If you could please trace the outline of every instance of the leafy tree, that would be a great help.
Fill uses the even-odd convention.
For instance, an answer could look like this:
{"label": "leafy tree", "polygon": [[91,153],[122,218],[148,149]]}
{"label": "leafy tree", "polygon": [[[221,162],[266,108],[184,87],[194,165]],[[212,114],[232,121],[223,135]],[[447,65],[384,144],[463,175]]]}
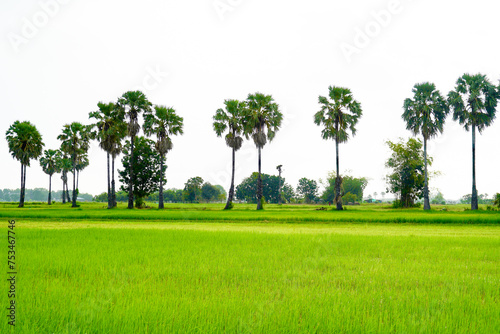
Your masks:
{"label": "leafy tree", "polygon": [[201,177],[197,176],[197,177],[190,178],[185,184],[184,190],[183,193],[183,200],[187,202],[193,203],[194,202],[198,202],[201,196],[201,188],[203,183],[203,179]]}
{"label": "leafy tree", "polygon": [[304,177],[304,178],[299,179],[297,189],[297,193],[301,195],[303,198],[305,203],[311,203],[316,200],[318,189],[318,185],[316,181],[315,180],[311,180]]}
{"label": "leafy tree", "polygon": [[73,186],[72,207],[77,207],[76,200],[77,196],[76,179],[76,170],[78,162],[85,156],[89,147],[90,132],[88,127],[78,122],[73,122],[73,123],[64,125],[62,132],[57,138],[61,141],[61,150],[71,157],[73,180]]}
{"label": "leafy tree", "polygon": [[208,203],[209,202],[218,201],[222,199],[223,201],[225,198],[225,192],[221,185],[212,185],[208,182],[206,182],[202,185],[201,190],[201,196],[204,201]]}
{"label": "leafy tree", "polygon": [[[295,198],[295,194],[294,189],[291,185],[287,184],[284,184],[281,188],[280,195],[282,195],[278,198],[280,199],[279,205],[281,203],[281,199],[283,199],[288,203],[289,203]],[[281,185],[281,182],[278,183]]]}
{"label": "leafy tree", "polygon": [[49,180],[48,201],[48,205],[52,205],[51,193],[52,195],[51,181],[52,175],[57,172],[58,172],[59,168],[58,169],[57,152],[59,151],[50,149],[44,151],[44,155],[40,158],[40,164],[44,172],[49,175]]}
{"label": "leafy tree", "polygon": [[[284,189],[292,186],[285,184],[285,179],[281,178],[277,176],[265,174],[261,174],[261,179],[263,187],[263,197],[267,202],[272,203],[278,203],[280,198],[279,187],[280,184],[283,184],[283,191]],[[239,200],[243,200],[249,203],[258,203],[257,191],[259,175],[256,171],[248,177],[243,180],[236,188],[236,198]],[[293,194],[293,187],[292,192]]]}
{"label": "leafy tree", "polygon": [[[134,154],[131,154],[131,141],[127,140],[124,149],[124,155],[122,159],[123,170],[119,170],[120,182],[122,183],[121,190],[125,192],[130,185],[131,172],[134,178],[133,188],[135,201],[135,206],[138,208],[142,207],[144,198],[153,193],[159,190],[160,181],[164,176],[166,166],[163,164],[163,170],[160,169],[161,161],[160,155],[155,148],[155,142],[149,139],[142,137],[135,137]],[[136,156],[133,169],[130,168],[131,160],[132,156]],[[162,182],[167,182],[164,178]]]}
{"label": "leafy tree", "polygon": [[178,203],[182,202],[182,200],[183,190],[179,189],[167,189],[164,193],[164,200],[167,202]]}
{"label": "leafy tree", "polygon": [[26,167],[30,165],[30,159],[37,159],[41,155],[44,144],[42,140],[42,136],[34,125],[27,121],[22,122],[18,121],[15,121],[6,132],[6,139],[8,143],[9,151],[13,158],[21,162],[21,183],[19,207],[24,207],[25,195],[26,171]]}
{"label": "leafy tree", "polygon": [[[387,191],[392,193],[399,197],[399,199],[394,206],[411,207],[415,206],[416,200],[423,197],[423,193],[425,180],[424,171],[424,158],[422,148],[422,141],[411,138],[405,144],[402,139],[397,144],[387,140],[387,144],[391,150],[392,154],[385,164],[386,168],[392,168],[392,173],[386,176],[386,181],[388,185]],[[432,166],[432,158],[428,156],[428,165]]]}
{"label": "leafy tree", "polygon": [[[98,140],[100,148],[106,152],[107,156],[107,184],[108,210],[116,206],[115,184],[114,173],[115,169],[114,166],[115,158],[122,152],[122,140],[127,133],[127,126],[124,120],[123,108],[118,108],[115,103],[106,103],[100,102],[96,105],[98,106],[98,111],[90,112],[88,117],[95,119],[95,123],[92,126],[92,138]],[[110,156],[112,159],[112,175],[110,175]]]}
{"label": "leafy tree", "polygon": [[[342,179],[341,190],[342,198],[347,202],[361,202],[363,199],[363,193],[368,183],[367,179],[363,177],[357,178],[353,176],[349,175],[345,175]],[[336,180],[337,182],[336,172],[332,171],[328,175],[325,183],[324,184],[325,190],[321,196],[324,201],[329,203],[333,203],[335,199],[336,195]],[[350,194],[347,199],[343,197]]]}
{"label": "leafy tree", "polygon": [[479,133],[492,123],[495,117],[497,101],[500,97],[500,93],[494,85],[489,82],[485,75],[479,74],[473,75],[465,74],[457,80],[455,89],[448,94],[448,102],[453,111],[453,119],[463,125],[466,132],[472,127],[472,187],[471,210],[478,210],[478,199],[476,185],[475,152],[476,128]]}
{"label": "leafy tree", "polygon": [[417,84],[413,87],[414,99],[408,98],[404,101],[404,111],[402,118],[406,121],[408,130],[411,130],[414,135],[422,134],[423,138],[424,156],[424,188],[423,192],[424,196],[424,210],[430,210],[427,168],[427,143],[428,139],[435,137],[438,133],[442,133],[446,117],[449,112],[449,108],[445,99],[437,89],[434,84],[426,82],[427,83]]}
{"label": "leafy tree", "polygon": [[447,203],[446,202],[443,195],[439,190],[436,195],[432,198],[431,203],[434,204],[439,204],[443,205]]}
{"label": "leafy tree", "polygon": [[134,202],[134,195],[135,191],[133,187],[136,183],[134,171],[136,170],[135,165],[135,139],[140,129],[139,121],[138,118],[141,113],[145,113],[150,111],[152,103],[148,101],[147,97],[140,91],[127,91],[118,99],[117,108],[128,118],[127,129],[127,133],[130,138],[130,148],[128,151],[131,155],[128,160],[129,161],[128,182],[128,191],[129,195],[128,202],[128,208],[133,210]]}
{"label": "leafy tree", "polygon": [[325,140],[331,139],[335,140],[336,148],[336,169],[337,181],[336,179],[335,199],[337,210],[342,210],[342,203],[341,186],[342,180],[339,169],[339,144],[346,142],[349,138],[349,132],[354,136],[356,132],[355,126],[362,114],[361,104],[354,99],[350,90],[342,87],[329,86],[329,97],[319,96],[319,102],[321,109],[314,116],[314,121],[316,125],[323,125],[322,136]]}
{"label": "leafy tree", "polygon": [[[183,134],[183,118],[177,115],[174,109],[170,107],[160,106],[154,106],[154,112],[146,112],[143,119],[145,120],[143,128],[146,135],[156,134],[157,140],[155,146],[156,149],[160,155],[160,170],[163,170],[163,165],[166,153],[172,149],[173,145],[171,140],[171,136],[181,134]],[[160,178],[159,197],[159,209],[164,209],[164,202],[162,177]]]}
{"label": "leafy tree", "polygon": [[243,131],[244,115],[246,108],[246,104],[237,100],[224,100],[225,110],[221,108],[217,110],[213,118],[213,128],[219,138],[220,138],[227,129],[227,133],[225,136],[226,145],[232,148],[232,170],[231,183],[226,205],[224,209],[225,210],[231,209],[233,206],[232,202],[234,197],[234,187],[235,165],[235,152],[241,148],[243,141],[242,135]]}
{"label": "leafy tree", "polygon": [[261,93],[256,93],[254,94],[249,94],[247,100],[247,112],[245,116],[245,129],[244,131],[247,138],[251,135],[258,150],[258,166],[257,195],[257,210],[263,209],[262,203],[263,189],[261,170],[261,151],[267,142],[267,140],[272,141],[280,127],[282,122],[283,116],[279,109],[278,104],[274,102],[274,100],[271,95],[265,95]]}
{"label": "leafy tree", "polygon": [[500,193],[496,193],[494,196],[493,204],[499,208],[500,208]]}

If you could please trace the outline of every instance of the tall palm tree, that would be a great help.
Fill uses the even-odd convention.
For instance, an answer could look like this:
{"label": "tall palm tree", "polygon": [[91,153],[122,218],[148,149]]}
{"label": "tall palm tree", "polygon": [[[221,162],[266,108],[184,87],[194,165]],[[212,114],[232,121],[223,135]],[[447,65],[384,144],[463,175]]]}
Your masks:
{"label": "tall palm tree", "polygon": [[89,166],[90,161],[89,163],[88,154],[86,153],[84,153],[77,158],[75,169],[76,173],[76,188],[78,191],[79,187],[79,175],[82,170]]}
{"label": "tall palm tree", "polygon": [[[89,118],[93,118],[97,121],[91,126],[93,127],[92,138],[99,140],[99,146],[107,153],[107,183],[108,205],[108,210],[116,206],[114,190],[114,161],[116,157],[121,151],[121,141],[125,136],[127,132],[127,126],[124,121],[124,116],[119,107],[118,109],[114,103],[105,103],[99,102],[98,105],[99,111],[89,112]],[[113,177],[110,176],[110,155],[112,158],[112,163]]]}
{"label": "tall palm tree", "polygon": [[61,179],[63,182],[62,199],[62,203],[64,204],[71,201],[69,194],[69,191],[67,183],[68,179],[67,175],[72,169],[72,165],[70,157],[64,152],[60,148],[57,152],[57,159],[58,171],[56,171],[61,173]]}
{"label": "tall palm tree", "polygon": [[350,90],[342,87],[329,86],[329,97],[319,96],[319,102],[321,109],[314,116],[314,123],[318,125],[323,125],[322,136],[324,140],[331,139],[335,140],[336,148],[336,167],[335,198],[337,210],[343,210],[341,196],[341,187],[342,179],[340,175],[339,164],[339,144],[349,141],[349,132],[354,136],[356,132],[355,126],[362,114],[362,109],[360,103],[354,99]]}
{"label": "tall palm tree", "polygon": [[133,172],[134,160],[134,140],[140,129],[138,117],[143,112],[150,112],[152,104],[148,100],[144,93],[140,91],[128,91],[119,98],[116,106],[125,114],[128,119],[127,130],[131,143],[130,155],[129,176],[130,174],[129,183],[128,208],[132,210],[134,206],[133,189],[133,184],[135,180]]}
{"label": "tall palm tree", "polygon": [[[172,149],[173,145],[170,137],[174,135],[183,134],[183,118],[177,115],[174,109],[170,107],[160,106],[154,106],[154,112],[148,112],[144,114],[144,133],[149,136],[155,134],[157,138],[155,146],[160,155],[160,172],[163,174],[164,158],[167,152]],[[164,209],[163,194],[163,180],[164,176],[162,174],[160,178],[159,197],[159,209]]]}
{"label": "tall palm tree", "polygon": [[21,162],[21,186],[19,207],[24,207],[26,175],[26,167],[30,165],[30,159],[36,159],[41,155],[44,144],[42,140],[42,136],[34,125],[27,121],[22,122],[18,121],[15,121],[6,132],[6,139],[8,143],[9,151],[11,153],[12,157]]}
{"label": "tall palm tree", "polygon": [[88,127],[78,122],[73,122],[73,123],[64,125],[62,132],[57,138],[62,141],[61,145],[61,149],[71,157],[73,180],[73,186],[72,207],[77,207],[76,200],[77,195],[76,180],[76,169],[79,159],[86,154],[89,147],[90,132]]}
{"label": "tall palm tree", "polygon": [[48,149],[50,150],[44,150],[44,155],[40,159],[40,164],[44,172],[49,175],[49,186],[48,201],[48,205],[52,205],[51,196],[51,181],[52,175],[58,171],[57,150]]}
{"label": "tall palm tree", "polygon": [[430,210],[428,183],[427,160],[427,140],[435,136],[439,133],[442,133],[446,117],[449,112],[449,108],[446,100],[436,88],[433,83],[425,82],[426,83],[417,84],[413,87],[414,99],[408,98],[404,101],[404,112],[402,117],[407,123],[406,128],[412,131],[414,135],[422,134],[423,138],[424,152],[424,210]]}
{"label": "tall palm tree", "polygon": [[247,138],[251,135],[258,150],[258,171],[257,194],[257,210],[263,209],[262,204],[263,191],[262,187],[261,168],[261,149],[266,145],[267,140],[272,141],[280,127],[283,119],[283,115],[279,110],[278,104],[274,102],[274,100],[271,95],[265,95],[258,92],[247,96],[247,111],[244,118],[244,133]]}
{"label": "tall palm tree", "polygon": [[481,74],[472,75],[465,74],[457,80],[455,89],[448,94],[448,102],[453,111],[453,119],[463,126],[467,132],[472,127],[472,187],[471,210],[478,210],[478,199],[476,185],[475,154],[476,128],[479,133],[492,123],[495,117],[497,101],[500,97],[499,92],[495,86],[489,82],[486,76]]}
{"label": "tall palm tree", "polygon": [[213,128],[219,138],[227,129],[228,131],[225,137],[226,145],[232,148],[232,170],[231,183],[226,205],[224,209],[225,210],[231,209],[233,206],[232,202],[234,197],[234,187],[235,165],[235,152],[241,148],[243,141],[242,135],[244,125],[243,123],[246,106],[245,102],[241,102],[237,100],[224,100],[225,110],[221,108],[217,110],[215,115],[213,117]]}

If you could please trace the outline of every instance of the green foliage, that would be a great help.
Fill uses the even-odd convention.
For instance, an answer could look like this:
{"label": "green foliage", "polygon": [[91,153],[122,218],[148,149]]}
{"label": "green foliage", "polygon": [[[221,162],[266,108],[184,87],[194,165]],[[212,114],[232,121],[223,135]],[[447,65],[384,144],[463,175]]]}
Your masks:
{"label": "green foliage", "polygon": [[315,180],[311,180],[306,178],[302,178],[298,180],[297,192],[300,196],[301,195],[305,203],[311,203],[317,201],[318,186],[317,182]]}
{"label": "green foliage", "polygon": [[350,192],[346,192],[342,197],[342,201],[345,203],[353,203],[358,201],[358,196]]}
{"label": "green foliage", "polygon": [[[162,171],[160,167],[161,161],[160,155],[155,148],[155,142],[149,139],[142,137],[135,138],[134,157],[135,162],[132,168],[134,175],[133,194],[136,200],[136,207],[141,204],[144,198],[153,193],[159,189],[160,180],[163,176],[166,168],[165,164]],[[122,183],[121,190],[126,191],[130,180],[129,170],[130,164],[130,152],[131,148],[130,141],[127,141],[124,148],[124,155],[122,159],[123,170],[119,170],[120,182]],[[162,182],[166,183],[165,178]]]}
{"label": "green foliage", "polygon": [[[282,186],[282,193],[285,199],[288,201],[293,197],[293,188],[289,185],[285,184],[285,178],[280,178],[277,176],[265,174],[261,174],[263,187],[263,195],[269,203],[278,203],[279,195],[279,187],[280,181]],[[236,199],[244,201],[248,203],[257,203],[257,185],[258,173],[254,172],[251,176],[244,179],[236,188]]]}
{"label": "green foliage", "polygon": [[200,177],[195,177],[188,179],[188,180],[185,184],[184,190],[183,193],[183,200],[186,202],[192,203],[199,202],[201,199],[201,188],[204,182],[202,178]]}
{"label": "green foliage", "polygon": [[212,185],[208,182],[206,182],[202,185],[201,190],[201,197],[205,203],[213,202],[217,202],[222,201],[226,198],[226,194],[224,189],[219,185]]}
{"label": "green foliage", "polygon": [[[344,203],[355,202],[361,202],[363,199],[363,193],[368,183],[367,179],[363,177],[357,178],[351,175],[345,175],[342,177],[341,192],[343,195],[342,199]],[[333,203],[335,198],[335,193],[336,173],[333,171],[328,174],[325,184],[324,185],[325,189],[321,197],[323,201],[329,203]],[[349,196],[346,200],[345,196],[350,193],[353,197]]]}
{"label": "green foliage", "polygon": [[6,132],[6,139],[8,143],[9,151],[13,158],[20,161],[22,165],[30,166],[30,159],[38,159],[41,155],[44,144],[42,140],[42,136],[34,125],[27,121],[22,122],[18,121],[15,121]]}
{"label": "green foliage", "polygon": [[[488,198],[487,194],[479,194],[478,197],[478,204],[490,204],[495,200],[488,199]],[[472,194],[468,194],[461,197],[460,202],[462,204],[471,204],[472,200]]]}
{"label": "green foliage", "polygon": [[443,205],[447,203],[446,202],[442,193],[438,191],[436,195],[432,198],[431,203],[432,204],[439,204]]}
{"label": "green foliage", "polygon": [[[399,201],[395,205],[398,207],[413,207],[418,199],[423,198],[423,193],[425,180],[424,173],[424,160],[421,141],[411,138],[406,143],[401,139],[397,144],[387,140],[387,144],[392,152],[391,156],[385,164],[386,168],[392,169],[392,173],[386,176],[386,180],[388,187],[387,191],[396,195]],[[428,157],[428,164],[432,166],[432,158]]]}
{"label": "green foliage", "polygon": [[493,203],[493,205],[498,206],[496,207],[500,208],[500,193],[496,193],[494,196]]}
{"label": "green foliage", "polygon": [[343,87],[329,86],[329,97],[319,96],[318,101],[322,108],[314,116],[314,123],[319,126],[323,124],[322,135],[323,139],[332,139],[339,143],[343,143],[349,140],[349,132],[354,136],[356,132],[356,128],[355,127],[362,114],[361,104],[353,98],[351,90]]}
{"label": "green foliage", "polygon": [[241,135],[243,134],[244,118],[246,110],[246,103],[235,100],[224,100],[225,110],[221,108],[217,110],[215,115],[213,117],[213,128],[219,138],[220,138],[227,129],[227,133],[225,139],[227,145],[236,151],[240,149],[242,145],[243,139]]}

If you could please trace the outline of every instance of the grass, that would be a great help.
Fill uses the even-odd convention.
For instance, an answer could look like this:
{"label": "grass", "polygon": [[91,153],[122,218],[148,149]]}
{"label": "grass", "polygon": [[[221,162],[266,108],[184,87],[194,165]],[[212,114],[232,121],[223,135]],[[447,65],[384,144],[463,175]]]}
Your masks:
{"label": "grass", "polygon": [[[500,333],[500,230],[497,213],[456,211],[423,213],[419,210],[400,211],[377,206],[356,207],[340,214],[332,211],[315,211],[317,207],[267,206],[265,212],[254,212],[254,206],[237,205],[233,212],[221,212],[223,205],[168,205],[168,210],[104,210],[101,205],[85,204],[75,210],[59,204],[51,208],[29,205],[24,210],[0,204],[0,215],[17,221],[16,240],[18,272],[17,319],[16,333],[328,333]],[[398,217],[410,219],[414,215],[426,224],[388,221]],[[0,326],[0,333],[10,333],[5,317]],[[0,305],[7,305],[7,293],[0,293]],[[460,224],[456,222],[475,222],[475,218],[485,224]],[[2,248],[7,252],[7,239],[2,237]],[[360,220],[371,218],[379,223],[367,223]],[[335,221],[340,217],[350,217],[351,221]]]}

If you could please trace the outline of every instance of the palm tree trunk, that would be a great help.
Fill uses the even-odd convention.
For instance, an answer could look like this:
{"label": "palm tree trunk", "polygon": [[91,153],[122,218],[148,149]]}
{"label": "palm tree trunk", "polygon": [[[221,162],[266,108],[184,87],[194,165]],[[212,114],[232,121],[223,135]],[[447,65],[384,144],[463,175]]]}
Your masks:
{"label": "palm tree trunk", "polygon": [[160,156],[160,171],[161,175],[160,179],[159,198],[159,209],[163,209],[164,208],[163,197],[163,173],[163,164],[164,156],[162,153]]}
{"label": "palm tree trunk", "polygon": [[279,177],[278,182],[279,180],[278,187],[278,204],[281,205],[281,168],[279,171]]}
{"label": "palm tree trunk", "polygon": [[261,147],[259,147],[258,150],[258,173],[257,192],[257,199],[258,201],[257,206],[257,210],[261,210],[263,209],[262,204],[263,189],[262,188],[261,168]]}
{"label": "palm tree trunk", "polygon": [[473,181],[472,188],[471,209],[472,210],[477,210],[478,208],[478,198],[476,186],[476,180],[475,159],[475,142],[476,132],[475,134],[476,129],[474,123],[472,126],[472,175]]}
{"label": "palm tree trunk", "polygon": [[64,204],[66,203],[65,190],[65,176],[66,174],[64,170],[62,172],[62,176],[61,178],[63,182],[62,197],[62,203]]}
{"label": "palm tree trunk", "polygon": [[131,136],[131,153],[129,167],[129,184],[128,205],[128,209],[133,209],[134,205],[133,189],[134,177],[133,173],[134,157],[134,136]]}
{"label": "palm tree trunk", "polygon": [[76,182],[76,189],[79,189],[79,170],[76,170],[77,179]]}
{"label": "palm tree trunk", "polygon": [[18,207],[20,208],[24,206],[24,191],[23,193],[24,185],[24,174],[25,172],[24,165],[25,164],[21,163],[21,181],[20,196],[19,205]]}
{"label": "palm tree trunk", "polygon": [[427,138],[424,137],[424,187],[424,210],[430,210],[429,193],[428,184],[428,180],[427,161]]}
{"label": "palm tree trunk", "polygon": [[115,188],[115,180],[114,176],[115,166],[114,168],[115,157],[116,156],[112,155],[112,179],[111,183],[112,201],[112,206],[115,207],[117,206]]}
{"label": "palm tree trunk", "polygon": [[73,184],[72,201],[72,207],[77,207],[76,202],[76,168],[77,167],[73,166]]}
{"label": "palm tree trunk", "polygon": [[66,189],[66,199],[68,203],[72,201],[71,200],[69,193],[68,180],[68,176],[66,171],[65,187]]}
{"label": "palm tree trunk", "polygon": [[49,177],[49,186],[48,201],[48,205],[51,205],[51,180],[52,174],[50,174]]}
{"label": "palm tree trunk", "polygon": [[341,180],[339,168],[339,144],[337,139],[335,140],[336,144],[336,172],[337,174],[335,186],[336,198],[336,209],[339,210],[343,210],[341,196],[340,192],[341,186]]}
{"label": "palm tree trunk", "polygon": [[107,193],[108,205],[108,209],[112,208],[112,196],[110,186],[110,155],[108,151],[107,154]]}
{"label": "palm tree trunk", "polygon": [[229,190],[227,202],[225,207],[224,210],[228,210],[232,208],[232,203],[234,195],[234,186],[235,166],[235,149],[233,146],[232,151],[232,173],[230,189]]}

